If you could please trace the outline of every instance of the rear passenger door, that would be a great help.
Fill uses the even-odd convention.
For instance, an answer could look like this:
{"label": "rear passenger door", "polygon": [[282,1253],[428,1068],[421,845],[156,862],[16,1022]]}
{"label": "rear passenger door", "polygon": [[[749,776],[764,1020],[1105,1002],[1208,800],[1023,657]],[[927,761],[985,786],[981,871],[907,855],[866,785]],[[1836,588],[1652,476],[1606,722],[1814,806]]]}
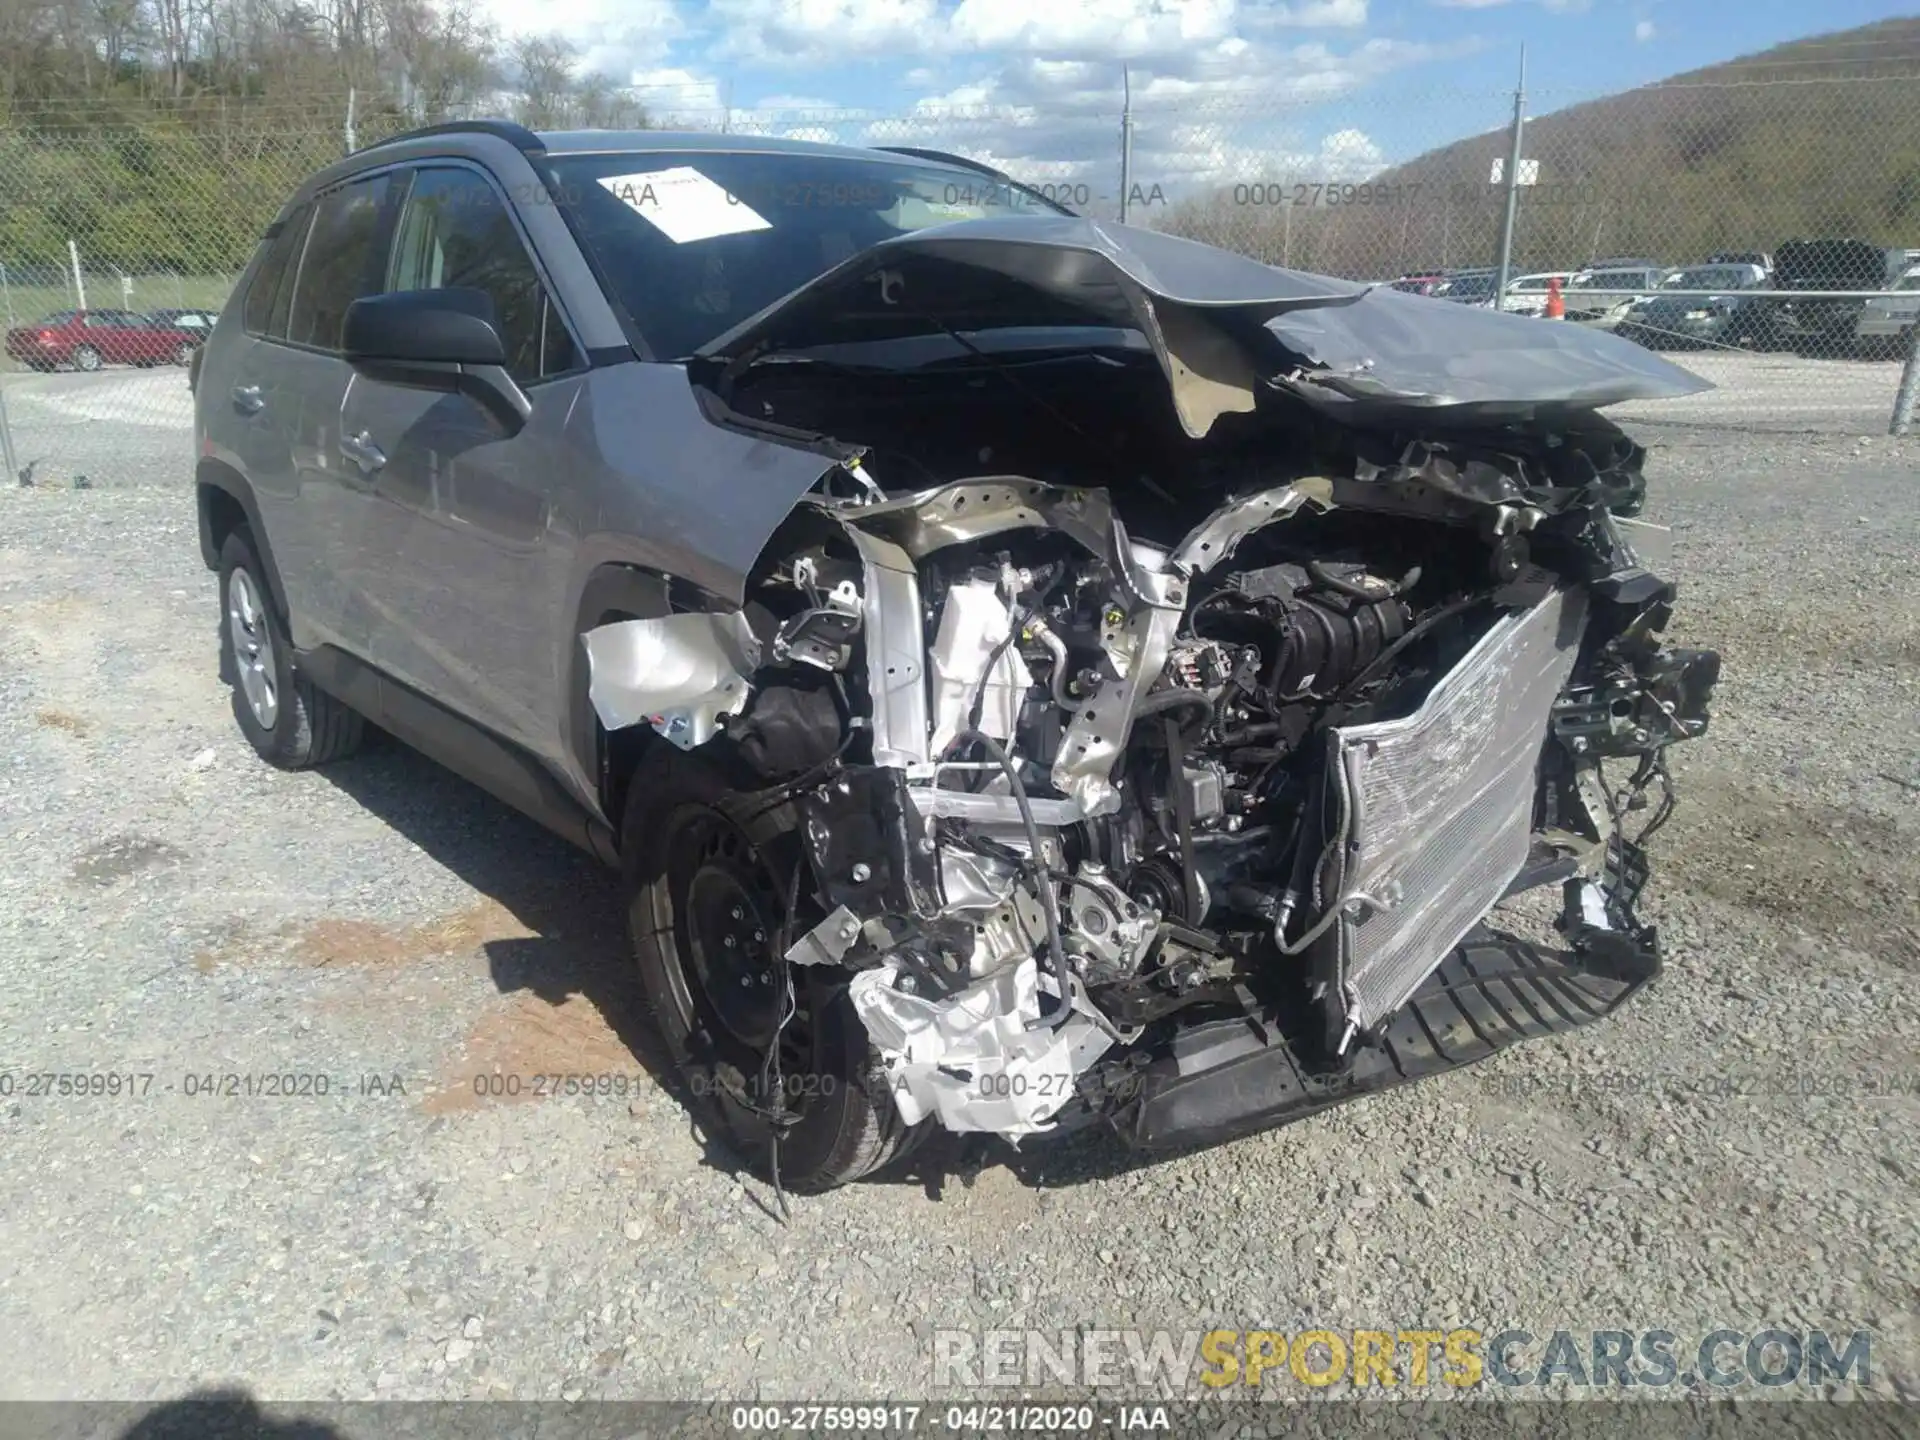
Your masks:
{"label": "rear passenger door", "polygon": [[532,401],[532,417],[515,433],[468,395],[411,388],[355,374],[348,386],[341,414],[343,435],[363,461],[369,499],[354,546],[363,566],[359,597],[368,612],[373,660],[382,670],[534,753],[554,760],[568,637],[556,634],[556,617],[565,605],[576,535],[553,522],[553,479],[564,462],[560,433],[585,369],[584,358],[499,187],[475,165],[450,160],[423,163],[412,171],[398,216],[385,287],[389,293],[466,286],[489,295],[511,374]]}

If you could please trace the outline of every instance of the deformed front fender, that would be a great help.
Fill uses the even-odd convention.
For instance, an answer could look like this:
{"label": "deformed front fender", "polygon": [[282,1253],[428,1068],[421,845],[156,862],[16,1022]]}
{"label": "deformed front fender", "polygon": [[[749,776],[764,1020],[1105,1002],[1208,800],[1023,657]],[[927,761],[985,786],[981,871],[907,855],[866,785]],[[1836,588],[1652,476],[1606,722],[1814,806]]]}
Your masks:
{"label": "deformed front fender", "polygon": [[570,449],[610,467],[598,494],[598,514],[584,518],[579,560],[583,573],[611,563],[674,577],[735,608],[744,603],[747,575],[785,518],[826,473],[856,451],[819,437],[749,425],[692,383],[684,365],[636,362],[592,370],[568,421]]}

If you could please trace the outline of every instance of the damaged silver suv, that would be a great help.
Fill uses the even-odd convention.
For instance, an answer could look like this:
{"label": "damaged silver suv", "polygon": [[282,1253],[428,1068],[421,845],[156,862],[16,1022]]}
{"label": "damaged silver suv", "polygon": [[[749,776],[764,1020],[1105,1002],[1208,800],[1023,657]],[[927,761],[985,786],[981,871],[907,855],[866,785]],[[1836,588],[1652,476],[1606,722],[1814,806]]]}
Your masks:
{"label": "damaged silver suv", "polygon": [[[663,133],[547,134],[481,121],[420,131],[354,154],[306,183],[274,222],[194,368],[201,550],[220,577],[223,655],[239,724],[264,759],[295,768],[345,756],[370,720],[628,872],[634,950],[660,1028],[702,1121],[791,1188],[817,1191],[870,1173],[938,1130],[1030,1137],[1099,1122],[1145,1150],[1175,1150],[1250,1132],[1603,1016],[1659,971],[1658,937],[1635,913],[1648,873],[1641,843],[1671,809],[1666,747],[1704,731],[1718,657],[1661,644],[1674,596],[1641,521],[1643,453],[1598,408],[1705,388],[1682,369],[1613,336],[1280,269],[1163,234],[1079,219],[997,173],[947,155]],[[1504,896],[1549,884],[1564,894],[1563,944],[1548,949],[1485,928]]]}

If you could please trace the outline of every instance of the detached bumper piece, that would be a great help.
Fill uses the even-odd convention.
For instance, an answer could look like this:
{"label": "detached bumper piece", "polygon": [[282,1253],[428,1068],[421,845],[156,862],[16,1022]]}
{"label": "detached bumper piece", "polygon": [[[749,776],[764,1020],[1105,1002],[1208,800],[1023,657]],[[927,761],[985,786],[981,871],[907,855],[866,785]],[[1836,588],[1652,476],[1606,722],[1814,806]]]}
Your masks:
{"label": "detached bumper piece", "polygon": [[1455,948],[1387,1025],[1381,1045],[1360,1049],[1344,1069],[1315,1073],[1277,1031],[1260,1032],[1246,1019],[1223,1020],[1196,1027],[1177,1040],[1174,1052],[1118,1082],[1107,1077],[1117,1098],[1108,1122],[1133,1149],[1162,1153],[1195,1149],[1293,1122],[1358,1098],[1477,1063],[1516,1043],[1564,1032],[1603,1019],[1660,972],[1657,948],[1620,946],[1579,953],[1548,949],[1480,927]]}

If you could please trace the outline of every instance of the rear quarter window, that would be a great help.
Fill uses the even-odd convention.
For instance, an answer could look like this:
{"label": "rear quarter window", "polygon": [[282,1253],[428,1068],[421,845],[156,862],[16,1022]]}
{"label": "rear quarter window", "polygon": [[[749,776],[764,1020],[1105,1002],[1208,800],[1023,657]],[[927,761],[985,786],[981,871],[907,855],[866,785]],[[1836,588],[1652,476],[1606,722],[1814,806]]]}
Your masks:
{"label": "rear quarter window", "polygon": [[[284,285],[290,291],[290,278],[303,248],[311,218],[311,208],[303,205],[295,210],[263,241],[265,252],[249,284],[243,303],[243,326],[250,333],[263,336],[271,333],[275,304]],[[284,327],[284,307],[281,312]]]}

